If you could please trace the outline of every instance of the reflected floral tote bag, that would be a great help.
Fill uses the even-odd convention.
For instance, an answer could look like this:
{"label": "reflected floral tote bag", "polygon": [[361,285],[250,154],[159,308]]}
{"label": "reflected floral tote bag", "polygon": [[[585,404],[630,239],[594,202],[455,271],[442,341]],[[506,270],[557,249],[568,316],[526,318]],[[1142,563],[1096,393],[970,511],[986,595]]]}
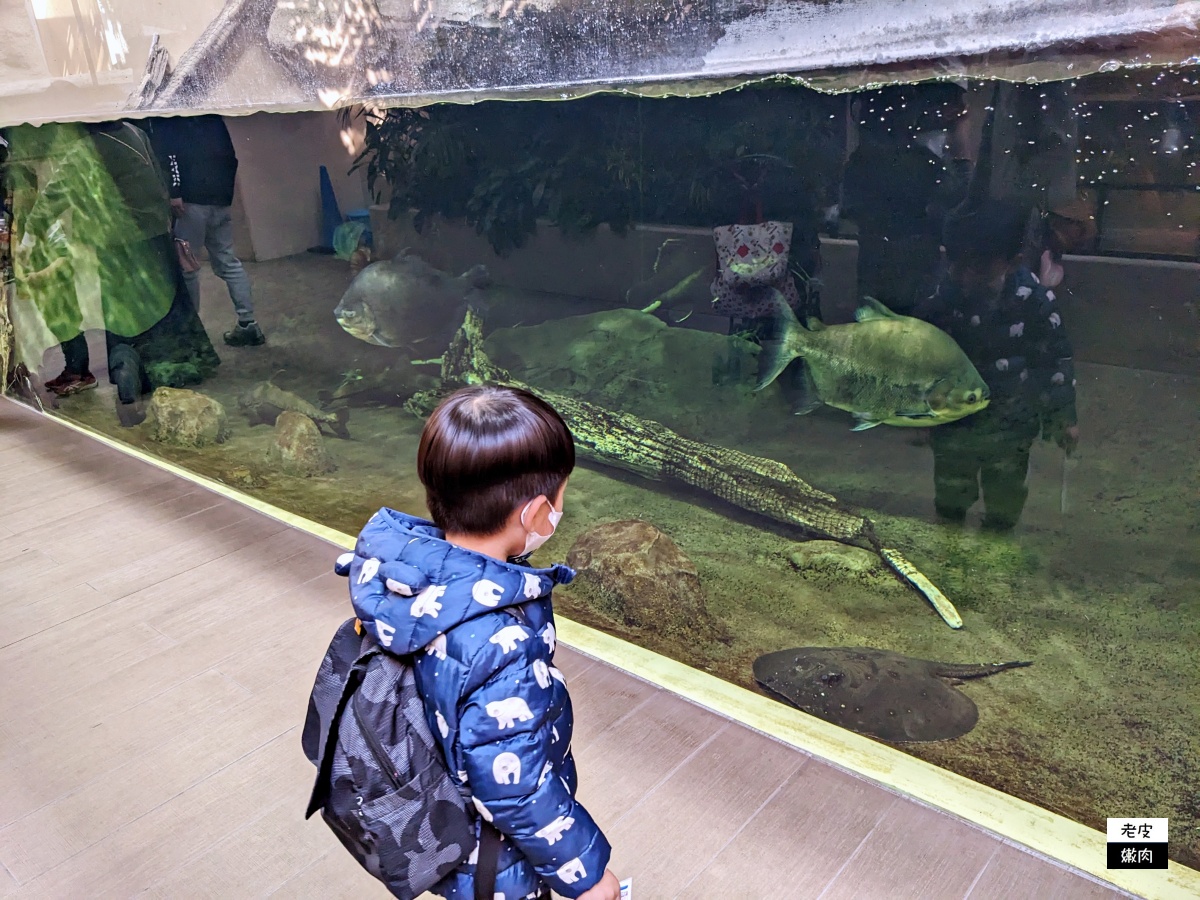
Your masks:
{"label": "reflected floral tote bag", "polygon": [[772,221],[755,224],[722,226],[713,229],[718,265],[717,275],[712,284],[714,312],[723,315],[751,318],[772,316],[774,312],[774,293],[769,288],[779,291],[793,309],[799,308],[800,298],[789,271],[789,253],[793,230],[793,223]]}

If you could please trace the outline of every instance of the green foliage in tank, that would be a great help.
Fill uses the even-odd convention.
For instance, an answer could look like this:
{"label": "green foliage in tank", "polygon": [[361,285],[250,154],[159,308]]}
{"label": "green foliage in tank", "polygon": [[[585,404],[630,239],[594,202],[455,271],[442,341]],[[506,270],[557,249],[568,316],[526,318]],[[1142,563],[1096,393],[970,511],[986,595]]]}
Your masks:
{"label": "green foliage in tank", "polygon": [[441,105],[419,110],[399,109],[368,116],[365,147],[355,166],[364,166],[377,199],[389,188],[391,217],[414,213],[414,225],[419,231],[433,214],[468,221],[502,256],[521,246],[543,218],[569,234],[584,234],[605,223],[619,234],[634,221],[706,227],[721,223],[779,218],[799,222],[813,221],[840,164],[844,101],[790,85],[756,86],[703,98],[643,98],[602,94],[566,103],[483,103],[473,106]]}

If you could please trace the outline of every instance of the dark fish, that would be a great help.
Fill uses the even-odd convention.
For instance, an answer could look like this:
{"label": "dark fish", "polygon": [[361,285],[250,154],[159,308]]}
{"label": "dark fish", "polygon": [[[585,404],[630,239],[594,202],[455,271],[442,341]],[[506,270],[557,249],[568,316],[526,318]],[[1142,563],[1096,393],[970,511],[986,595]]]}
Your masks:
{"label": "dark fish", "polygon": [[960,664],[929,661],[873,648],[832,648],[808,647],[780,651],[759,657],[753,664],[754,677],[767,692],[810,714],[850,730],[893,742],[928,742],[957,738],[969,732],[978,720],[976,703],[952,686],[969,679],[986,677],[1008,669],[1030,666],[1031,662],[1012,662],[992,664]]}
{"label": "dark fish", "polygon": [[445,349],[459,326],[468,305],[479,306],[483,303],[482,289],[491,284],[487,268],[480,265],[457,277],[451,276],[431,266],[419,257],[403,253],[394,259],[371,263],[355,276],[333,313],[343,329],[358,339],[381,346],[416,351],[419,345],[430,349],[426,355],[433,356]]}
{"label": "dark fish", "polygon": [[365,374],[357,370],[345,373],[342,381],[333,391],[322,391],[318,393],[318,399],[322,407],[328,410],[336,404],[341,407],[400,406],[417,391],[435,389],[441,383],[435,376],[418,370],[407,361],[393,367],[388,367],[374,374]]}
{"label": "dark fish", "polygon": [[267,424],[273,425],[283,411],[292,411],[308,417],[319,427],[325,426],[337,437],[348,439],[350,435],[346,424],[350,411],[346,408],[325,412],[291,392],[279,388],[270,381],[264,381],[254,386],[239,398],[238,405],[247,415],[250,425]]}

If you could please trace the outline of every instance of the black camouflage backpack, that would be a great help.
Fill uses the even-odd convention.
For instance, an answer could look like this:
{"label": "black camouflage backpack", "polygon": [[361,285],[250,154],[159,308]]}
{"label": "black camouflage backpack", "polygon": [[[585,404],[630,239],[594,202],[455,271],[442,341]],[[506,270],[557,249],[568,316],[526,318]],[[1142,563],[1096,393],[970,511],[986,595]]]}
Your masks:
{"label": "black camouflage backpack", "polygon": [[[320,810],[326,823],[359,863],[397,897],[413,900],[468,860],[476,846],[473,812],[450,774],[428,727],[410,658],[387,653],[361,629],[358,620],[352,618],[339,627],[320,666],[310,698],[302,739],[304,753],[319,770],[305,818]],[[495,829],[484,823],[476,874],[476,895],[492,900],[499,836]]]}

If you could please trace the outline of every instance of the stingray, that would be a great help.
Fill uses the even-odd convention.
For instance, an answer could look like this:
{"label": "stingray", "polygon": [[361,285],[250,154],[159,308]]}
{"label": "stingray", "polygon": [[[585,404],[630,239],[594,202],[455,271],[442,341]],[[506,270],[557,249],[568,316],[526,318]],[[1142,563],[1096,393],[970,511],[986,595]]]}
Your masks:
{"label": "stingray", "polygon": [[978,721],[978,709],[972,700],[953,686],[970,679],[986,677],[1008,669],[1030,666],[1030,662],[1011,662],[991,664],[961,664],[930,661],[872,648],[835,648],[803,647],[762,655],[753,664],[754,676],[767,692],[810,714],[853,731],[893,742],[928,742],[952,739],[967,734]]}

